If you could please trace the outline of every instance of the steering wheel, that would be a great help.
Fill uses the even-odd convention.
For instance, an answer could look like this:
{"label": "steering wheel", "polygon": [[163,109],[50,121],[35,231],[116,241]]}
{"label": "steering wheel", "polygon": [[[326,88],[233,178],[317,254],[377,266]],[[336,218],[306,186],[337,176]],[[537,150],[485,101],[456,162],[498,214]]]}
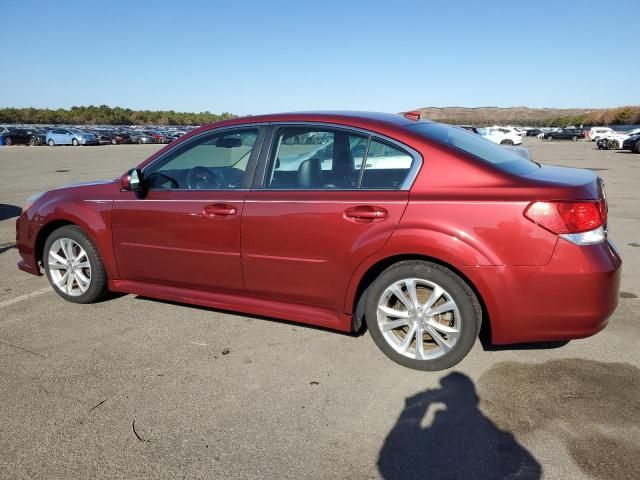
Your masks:
{"label": "steering wheel", "polygon": [[208,168],[203,166],[197,166],[190,169],[187,175],[187,184],[189,189],[225,188],[225,182],[223,176],[219,173],[215,172]]}

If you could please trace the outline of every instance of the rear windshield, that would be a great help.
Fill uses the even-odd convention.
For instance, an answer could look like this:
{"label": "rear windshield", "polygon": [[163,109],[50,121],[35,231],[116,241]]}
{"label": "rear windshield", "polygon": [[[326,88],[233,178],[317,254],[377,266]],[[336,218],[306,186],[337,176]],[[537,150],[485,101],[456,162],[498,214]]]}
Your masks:
{"label": "rear windshield", "polygon": [[500,146],[481,136],[461,128],[439,123],[418,123],[409,127],[426,138],[438,143],[443,144],[465,153],[470,154],[485,162],[493,165],[503,171],[514,174],[524,174],[535,170],[539,168],[537,164],[524,159],[519,155],[508,149]]}

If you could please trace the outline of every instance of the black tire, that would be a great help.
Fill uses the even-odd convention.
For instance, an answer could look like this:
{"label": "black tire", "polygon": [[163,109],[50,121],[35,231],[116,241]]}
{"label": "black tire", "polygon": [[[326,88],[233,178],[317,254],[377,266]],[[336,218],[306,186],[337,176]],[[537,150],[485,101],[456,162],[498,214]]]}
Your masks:
{"label": "black tire", "polygon": [[139,144],[143,144],[143,140],[142,139],[138,139],[137,142]]}
{"label": "black tire", "polygon": [[[402,261],[393,265],[382,272],[363,294],[365,299],[365,317],[368,329],[373,340],[383,353],[393,361],[401,365],[412,369],[426,371],[437,371],[452,367],[458,363],[466,356],[473,346],[479,334],[482,320],[482,310],[478,300],[473,291],[460,277],[450,270],[440,265],[425,261]],[[449,351],[436,358],[428,360],[419,360],[407,357],[396,351],[385,339],[378,324],[377,315],[378,301],[386,288],[396,282],[408,278],[418,278],[438,284],[448,292],[457,305],[461,320],[460,325],[460,333],[456,343]]]}
{"label": "black tire", "polygon": [[[68,225],[57,229],[50,234],[45,243],[42,256],[44,266],[47,277],[55,292],[66,300],[75,303],[86,304],[95,302],[104,297],[108,293],[107,282],[107,275],[101,258],[94,244],[81,228],[75,225]],[[51,276],[48,259],[49,251],[53,243],[60,238],[68,238],[78,243],[85,251],[89,260],[91,268],[91,281],[87,291],[78,296],[71,296],[61,291],[54,283]]]}
{"label": "black tire", "polygon": [[503,145],[514,145],[514,142],[512,140],[506,139],[500,142]]}
{"label": "black tire", "polygon": [[574,143],[575,142],[578,140],[578,137],[576,136],[572,136],[571,139]]}
{"label": "black tire", "polygon": [[49,139],[48,142],[47,142],[50,147],[54,147],[55,145],[55,143],[53,139]]}
{"label": "black tire", "polygon": [[75,138],[72,139],[72,144],[73,146],[77,146],[79,145],[79,141]]}
{"label": "black tire", "polygon": [[9,146],[12,145],[13,142],[11,137],[5,137],[4,140],[5,145]]}
{"label": "black tire", "polygon": [[29,145],[32,146],[36,146],[37,144],[36,139],[32,137],[31,137],[29,141]]}
{"label": "black tire", "polygon": [[618,142],[614,140],[613,140],[606,142],[607,148],[608,149],[614,150],[618,149]]}
{"label": "black tire", "polygon": [[635,146],[635,153],[640,154],[640,142],[637,142]]}
{"label": "black tire", "polygon": [[552,136],[548,136],[547,135],[546,140],[549,142],[553,141],[553,137]]}

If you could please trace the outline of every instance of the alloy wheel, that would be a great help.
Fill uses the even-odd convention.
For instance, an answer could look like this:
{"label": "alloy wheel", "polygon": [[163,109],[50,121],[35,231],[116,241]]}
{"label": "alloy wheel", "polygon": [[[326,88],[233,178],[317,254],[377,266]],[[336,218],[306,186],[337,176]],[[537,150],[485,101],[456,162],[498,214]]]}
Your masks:
{"label": "alloy wheel", "polygon": [[69,238],[59,238],[51,246],[48,253],[48,265],[50,276],[55,287],[67,295],[72,296],[79,296],[85,293],[91,284],[91,265],[87,254],[80,244]]}
{"label": "alloy wheel", "polygon": [[406,357],[417,360],[431,360],[443,356],[454,347],[460,335],[461,321],[458,307],[450,293],[434,282],[417,278],[408,278],[396,282],[385,289],[379,299],[377,307],[377,322],[384,339],[395,351]]}

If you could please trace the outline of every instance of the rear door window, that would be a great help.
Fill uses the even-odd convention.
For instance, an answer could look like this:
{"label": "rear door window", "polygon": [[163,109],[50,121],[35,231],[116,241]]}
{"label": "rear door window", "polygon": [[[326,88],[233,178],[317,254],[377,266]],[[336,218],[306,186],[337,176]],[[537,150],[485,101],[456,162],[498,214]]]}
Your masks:
{"label": "rear door window", "polygon": [[368,140],[366,135],[340,129],[333,129],[321,127],[306,127],[293,126],[279,128],[272,149],[265,184],[266,188],[275,189],[356,189],[360,178],[359,174]]}
{"label": "rear door window", "polygon": [[348,130],[313,126],[285,126],[277,130],[265,177],[265,188],[272,189],[350,190],[357,189],[402,189],[414,163],[414,157],[397,145],[370,134]]}
{"label": "rear door window", "polygon": [[413,163],[413,157],[398,147],[380,139],[374,137],[371,141],[367,155],[360,188],[367,189],[400,189],[408,175]]}

